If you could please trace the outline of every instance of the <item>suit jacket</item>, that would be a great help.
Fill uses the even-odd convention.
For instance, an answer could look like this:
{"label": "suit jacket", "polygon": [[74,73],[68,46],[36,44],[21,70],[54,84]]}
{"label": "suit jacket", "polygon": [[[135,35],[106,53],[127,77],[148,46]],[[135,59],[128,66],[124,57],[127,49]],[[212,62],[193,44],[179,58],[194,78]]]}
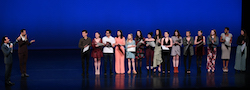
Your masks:
{"label": "suit jacket", "polygon": [[[183,50],[183,55],[187,56],[187,50],[191,50],[190,51],[190,54],[191,56],[194,55],[194,51],[193,47],[194,43],[194,39],[191,35],[190,41],[191,41],[190,45],[187,44],[187,40],[185,36],[183,39],[183,43],[184,49],[183,48],[184,52]],[[188,48],[189,46],[189,49]]]}
{"label": "suit jacket", "polygon": [[29,46],[31,44],[28,40],[28,39],[25,41],[24,42],[21,38],[19,41],[18,39],[18,53],[28,53],[28,49],[27,46]]}
{"label": "suit jacket", "polygon": [[[4,44],[2,44],[1,49],[4,55],[4,63],[7,64],[12,64],[13,60],[11,50],[11,48],[9,48]],[[15,41],[13,44],[13,47],[16,43]]]}

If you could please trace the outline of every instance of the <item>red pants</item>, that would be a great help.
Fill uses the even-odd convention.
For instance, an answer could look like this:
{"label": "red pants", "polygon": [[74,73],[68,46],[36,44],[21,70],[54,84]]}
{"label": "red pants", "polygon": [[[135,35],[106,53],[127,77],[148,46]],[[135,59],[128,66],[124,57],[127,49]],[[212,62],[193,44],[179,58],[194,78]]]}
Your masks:
{"label": "red pants", "polygon": [[153,62],[154,50],[150,49],[146,49],[146,65],[149,66],[149,61],[151,61],[150,67],[151,66],[153,66]]}

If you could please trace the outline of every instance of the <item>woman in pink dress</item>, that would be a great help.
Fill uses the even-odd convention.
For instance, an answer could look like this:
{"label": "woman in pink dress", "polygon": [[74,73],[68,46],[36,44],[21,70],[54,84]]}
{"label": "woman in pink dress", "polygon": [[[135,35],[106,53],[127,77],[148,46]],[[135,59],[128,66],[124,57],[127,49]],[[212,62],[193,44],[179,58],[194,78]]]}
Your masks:
{"label": "woman in pink dress", "polygon": [[103,57],[102,48],[102,46],[99,46],[98,43],[102,43],[102,39],[100,38],[100,34],[101,33],[97,32],[95,33],[95,37],[92,41],[92,45],[93,51],[92,49],[91,57],[95,58],[94,59],[95,73],[95,75],[99,75],[100,73],[101,57]]}
{"label": "woman in pink dress", "polygon": [[115,37],[115,44],[114,42],[113,46],[116,46],[115,51],[115,72],[118,74],[124,74],[125,72],[124,61],[125,63],[124,59],[125,61],[125,51],[124,47],[125,43],[125,37],[123,35],[121,30],[118,30],[117,33],[117,37]]}

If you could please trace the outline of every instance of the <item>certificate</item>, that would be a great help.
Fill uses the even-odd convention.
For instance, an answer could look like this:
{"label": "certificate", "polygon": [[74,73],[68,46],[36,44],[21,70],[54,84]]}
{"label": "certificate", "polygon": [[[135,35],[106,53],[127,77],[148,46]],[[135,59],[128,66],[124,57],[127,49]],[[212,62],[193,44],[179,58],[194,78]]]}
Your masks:
{"label": "certificate", "polygon": [[169,50],[169,48],[164,46],[165,45],[161,45],[163,51],[164,50]]}
{"label": "certificate", "polygon": [[154,47],[155,47],[155,42],[151,41],[152,42],[147,42],[148,45]]}
{"label": "certificate", "polygon": [[89,51],[89,45],[83,49],[83,53],[87,51],[88,49]]}
{"label": "certificate", "polygon": [[104,46],[104,44],[102,43],[97,43],[98,46]]}
{"label": "certificate", "polygon": [[129,45],[127,46],[130,47],[129,49],[128,47],[127,50],[127,51],[131,52],[135,52],[136,50],[136,48],[135,47],[131,47],[130,46],[132,46],[133,45]]}
{"label": "certificate", "polygon": [[241,48],[241,52],[243,52],[245,48],[246,44],[247,43],[244,43]]}

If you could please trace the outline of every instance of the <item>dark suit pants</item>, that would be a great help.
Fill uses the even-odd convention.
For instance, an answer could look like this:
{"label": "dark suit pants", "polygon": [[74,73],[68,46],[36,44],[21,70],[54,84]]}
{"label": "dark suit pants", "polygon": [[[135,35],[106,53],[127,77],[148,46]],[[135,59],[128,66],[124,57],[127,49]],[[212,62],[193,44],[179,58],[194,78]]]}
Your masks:
{"label": "dark suit pants", "polygon": [[18,53],[20,65],[20,70],[22,74],[25,73],[26,73],[26,66],[28,57],[28,53]]}
{"label": "dark suit pants", "polygon": [[11,81],[10,80],[11,72],[12,68],[12,64],[5,64],[5,82]]}

